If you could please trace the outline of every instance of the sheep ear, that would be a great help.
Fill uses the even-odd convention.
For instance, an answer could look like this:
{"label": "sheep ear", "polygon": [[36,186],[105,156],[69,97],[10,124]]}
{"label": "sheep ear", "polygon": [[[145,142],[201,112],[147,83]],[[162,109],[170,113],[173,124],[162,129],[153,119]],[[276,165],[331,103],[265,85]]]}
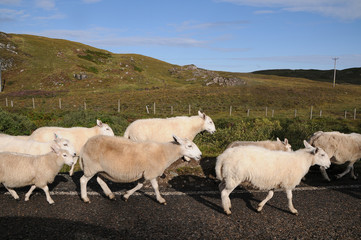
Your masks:
{"label": "sheep ear", "polygon": [[173,138],[176,143],[181,144],[181,142],[182,142],[180,138],[173,134]]}
{"label": "sheep ear", "polygon": [[281,141],[277,136],[277,142],[281,142]]}
{"label": "sheep ear", "polygon": [[288,143],[288,139],[286,137],[284,140],[284,144],[287,145]]}
{"label": "sheep ear", "polygon": [[207,116],[203,113],[199,111],[198,112],[199,117],[203,118],[204,120],[206,117]]}
{"label": "sheep ear", "polygon": [[312,149],[313,147],[305,140],[303,141],[305,148]]}
{"label": "sheep ear", "polygon": [[102,127],[103,124],[101,120],[97,119],[97,126]]}
{"label": "sheep ear", "polygon": [[51,147],[52,151],[58,155],[59,153],[59,148],[56,144],[52,144]]}

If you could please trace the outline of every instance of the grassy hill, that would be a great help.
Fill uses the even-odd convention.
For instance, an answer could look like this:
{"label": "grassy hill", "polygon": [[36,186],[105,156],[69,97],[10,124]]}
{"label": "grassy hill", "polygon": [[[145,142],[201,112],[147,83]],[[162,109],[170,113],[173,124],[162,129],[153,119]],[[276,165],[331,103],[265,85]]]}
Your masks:
{"label": "grassy hill", "polygon": [[[3,91],[0,95],[0,106],[10,111],[29,109],[33,107],[32,97],[37,110],[48,112],[59,111],[59,99],[61,99],[62,109],[72,111],[86,108],[96,111],[117,112],[119,103],[119,108],[122,113],[139,117],[146,116],[146,105],[151,114],[154,110],[154,103],[156,103],[156,115],[164,116],[177,115],[194,114],[200,109],[214,116],[221,117],[229,115],[230,106],[232,106],[232,116],[245,117],[249,108],[252,114],[264,115],[265,108],[274,110],[276,116],[288,117],[293,116],[294,109],[298,109],[298,113],[307,115],[311,105],[315,111],[322,109],[324,115],[341,117],[344,110],[350,111],[361,106],[361,87],[356,73],[359,69],[344,70],[346,76],[351,70],[354,85],[338,84],[334,89],[331,82],[321,82],[317,80],[329,78],[329,71],[307,71],[293,75],[284,70],[284,76],[275,76],[281,73],[271,71],[250,73],[236,73],[213,71],[198,68],[194,65],[178,66],[149,57],[135,54],[116,54],[79,43],[65,40],[26,35],[0,33],[0,56],[3,68],[2,75],[4,86]],[[339,74],[337,79],[341,79],[343,70]],[[8,99],[8,107],[4,106]],[[10,108],[11,100],[14,107]]]}
{"label": "grassy hill", "polygon": [[[286,77],[301,78],[306,78],[312,80],[326,82],[333,82],[334,70],[313,70],[315,69],[307,70],[300,70],[280,69],[275,70],[268,70],[256,71],[252,73],[258,74],[273,75]],[[336,83],[340,84],[344,83],[355,84],[361,85],[361,68],[350,68],[348,69],[340,70],[336,70]]]}

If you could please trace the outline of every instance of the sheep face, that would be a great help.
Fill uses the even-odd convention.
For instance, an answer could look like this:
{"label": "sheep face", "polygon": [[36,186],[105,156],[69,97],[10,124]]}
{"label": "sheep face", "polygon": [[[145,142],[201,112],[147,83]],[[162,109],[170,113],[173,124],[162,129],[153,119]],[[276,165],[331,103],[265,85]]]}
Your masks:
{"label": "sheep face", "polygon": [[60,149],[67,150],[71,156],[76,156],[76,152],[73,145],[69,142],[69,140],[63,138],[59,138],[56,134],[55,142]]}
{"label": "sheep face", "polygon": [[325,168],[329,168],[331,164],[329,156],[327,154],[322,148],[316,147],[311,146],[308,142],[304,140],[304,144],[305,148],[310,150],[311,154],[315,155],[314,156],[313,165],[316,164]]}
{"label": "sheep face", "polygon": [[212,134],[216,131],[215,125],[213,121],[210,117],[205,114],[200,112],[199,110],[198,113],[199,117],[203,118],[204,120],[204,122],[203,129],[207,131]]}
{"label": "sheep face", "polygon": [[57,144],[53,144],[51,147],[52,151],[59,157],[61,157],[66,165],[70,166],[74,163],[73,156],[66,150],[60,149]]}
{"label": "sheep face", "polygon": [[285,149],[287,152],[291,152],[292,150],[292,148],[290,144],[289,143],[287,138],[285,138],[283,142],[278,138],[277,137],[277,141],[283,144],[285,148]]}
{"label": "sheep face", "polygon": [[114,132],[113,131],[108,124],[102,123],[102,121],[98,120],[97,121],[97,125],[100,129],[100,134],[103,135],[110,136],[114,136]]}
{"label": "sheep face", "polygon": [[181,152],[185,157],[192,158],[198,161],[199,160],[201,159],[202,155],[202,154],[197,145],[190,140],[186,138],[180,138],[174,135],[173,136],[175,142],[181,145]]}
{"label": "sheep face", "polygon": [[325,169],[329,168],[331,164],[330,159],[326,152],[321,148],[316,147],[314,151],[315,158],[314,159],[314,163],[325,168]]}

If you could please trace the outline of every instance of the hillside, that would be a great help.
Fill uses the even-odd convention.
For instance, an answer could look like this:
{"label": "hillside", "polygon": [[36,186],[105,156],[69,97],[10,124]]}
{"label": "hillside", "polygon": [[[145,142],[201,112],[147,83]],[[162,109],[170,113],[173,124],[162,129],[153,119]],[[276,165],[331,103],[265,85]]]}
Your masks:
{"label": "hillside", "polygon": [[[143,117],[147,106],[148,111],[155,112],[153,103],[157,103],[157,115],[182,115],[195,112],[200,109],[214,115],[227,115],[231,105],[233,114],[246,117],[247,109],[251,109],[254,115],[258,110],[262,117],[265,108],[276,109],[277,116],[288,116],[293,113],[294,109],[303,109],[306,114],[312,105],[315,110],[323,109],[325,114],[340,116],[344,110],[352,111],[354,108],[358,108],[361,101],[361,85],[343,85],[338,81],[337,88],[332,88],[332,83],[312,80],[327,79],[321,73],[317,75],[309,72],[295,76],[287,75],[283,77],[268,72],[246,73],[236,73],[213,71],[199,68],[193,65],[179,66],[168,63],[149,57],[136,54],[116,54],[79,43],[65,40],[26,35],[0,33],[0,55],[2,66],[3,91],[0,95],[0,107],[10,109],[10,103],[14,105],[12,109],[30,109],[34,107],[43,111],[58,111],[60,107],[67,110],[91,109],[97,111],[117,112],[117,110],[125,114],[133,114]],[[354,70],[347,70],[352,72],[352,78],[358,84],[356,75]]]}
{"label": "hillside", "polygon": [[[256,71],[252,73],[256,74],[273,75],[287,77],[302,78],[306,78],[312,80],[326,82],[333,82],[334,70],[300,70],[280,69],[275,70],[268,70]],[[348,69],[340,70],[336,70],[336,83],[340,84],[344,83],[355,84],[361,85],[361,68],[350,68]]]}

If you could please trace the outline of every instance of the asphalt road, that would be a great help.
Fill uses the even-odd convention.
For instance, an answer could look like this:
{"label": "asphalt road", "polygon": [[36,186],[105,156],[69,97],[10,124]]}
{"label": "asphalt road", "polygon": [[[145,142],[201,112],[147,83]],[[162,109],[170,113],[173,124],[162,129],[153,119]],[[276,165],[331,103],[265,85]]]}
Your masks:
{"label": "asphalt road", "polygon": [[79,195],[79,181],[80,173],[71,179],[66,175],[57,176],[54,183],[50,187],[54,205],[48,205],[44,193],[40,190],[35,191],[29,202],[24,202],[24,194],[28,188],[18,190],[21,201],[14,200],[2,186],[0,190],[0,239],[361,239],[361,180],[350,180],[347,175],[343,180],[327,183],[320,178],[309,178],[294,191],[294,206],[299,211],[299,215],[295,216],[290,213],[287,206],[287,199],[284,192],[275,192],[274,196],[265,206],[261,213],[256,212],[257,204],[266,196],[266,192],[254,191],[248,191],[238,187],[231,195],[232,207],[232,215],[226,216],[222,210],[220,195],[217,189],[217,183],[213,180],[190,176],[179,176],[170,182],[173,187],[161,186],[160,192],[167,201],[167,205],[161,205],[156,202],[152,189],[148,187],[141,190],[138,194],[131,196],[127,202],[121,201],[121,193],[130,188],[134,184],[111,184],[110,188],[116,193],[116,200],[112,201],[105,198],[102,194],[94,179],[90,181],[89,190],[91,203],[87,205],[81,201]]}

